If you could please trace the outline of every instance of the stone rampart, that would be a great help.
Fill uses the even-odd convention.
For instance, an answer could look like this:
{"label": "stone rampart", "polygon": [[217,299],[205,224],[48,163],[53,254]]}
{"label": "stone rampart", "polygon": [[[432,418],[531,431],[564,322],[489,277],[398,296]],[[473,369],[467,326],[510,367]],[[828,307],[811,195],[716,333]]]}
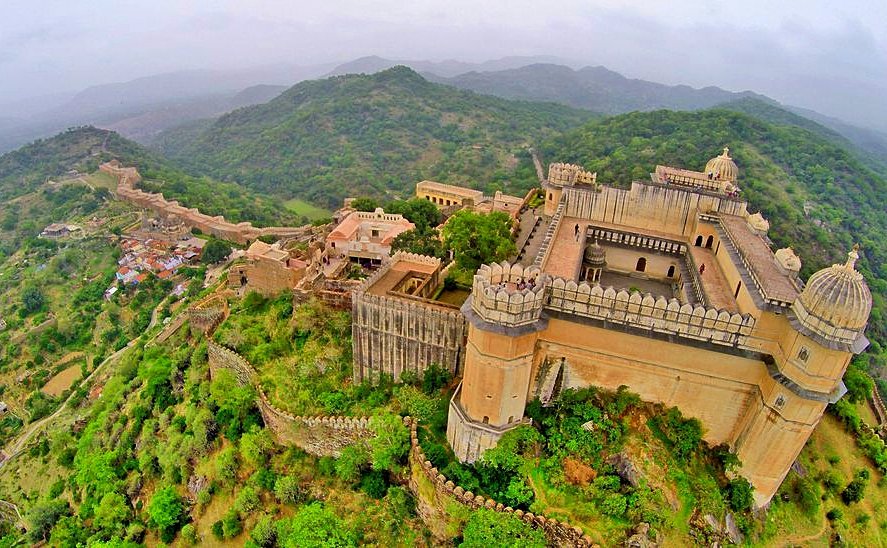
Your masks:
{"label": "stone rampart", "polygon": [[267,397],[259,381],[258,374],[248,361],[239,354],[208,339],[208,358],[211,375],[215,376],[220,369],[231,370],[240,384],[254,386],[257,392],[257,403],[266,426],[272,432],[279,443],[298,447],[310,454],[318,456],[339,456],[343,448],[371,438],[373,434],[367,417],[349,417],[331,416],[317,417],[295,416],[274,406]]}
{"label": "stone rampart", "polygon": [[592,538],[584,534],[583,530],[556,519],[514,509],[496,501],[468,491],[447,478],[428,460],[418,440],[417,425],[416,420],[409,420],[411,444],[409,462],[411,470],[410,479],[410,487],[417,499],[417,512],[431,529],[433,535],[440,540],[449,540],[455,535],[450,525],[450,509],[452,504],[458,504],[472,510],[483,508],[512,515],[544,533],[550,546],[567,547],[592,547],[593,543]]}
{"label": "stone rampart", "polygon": [[755,317],[712,308],[682,304],[676,299],[655,298],[649,294],[644,295],[636,291],[617,290],[612,287],[591,286],[587,283],[577,284],[573,281],[556,278],[551,283],[546,309],[622,324],[637,328],[730,346],[747,347],[755,325]]}
{"label": "stone rampart", "polygon": [[135,167],[124,168],[113,162],[100,165],[100,170],[115,176],[118,180],[117,195],[120,199],[131,202],[143,208],[150,209],[163,216],[175,215],[186,225],[216,237],[242,244],[254,241],[261,236],[271,236],[283,238],[305,239],[316,234],[320,229],[311,225],[296,227],[255,227],[249,222],[231,223],[222,216],[211,216],[201,212],[197,209],[184,207],[177,201],[167,200],[162,193],[158,194],[151,193],[135,188],[135,184],[142,180]]}

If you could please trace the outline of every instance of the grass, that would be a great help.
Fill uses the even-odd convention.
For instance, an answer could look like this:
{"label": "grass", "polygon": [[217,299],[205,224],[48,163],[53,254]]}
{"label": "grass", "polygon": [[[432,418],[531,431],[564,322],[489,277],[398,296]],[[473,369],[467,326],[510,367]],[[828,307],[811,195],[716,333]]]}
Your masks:
{"label": "grass", "polygon": [[305,216],[311,221],[318,219],[325,218],[330,216],[330,212],[323,208],[314,205],[298,198],[293,198],[284,202],[284,206],[298,216]]}

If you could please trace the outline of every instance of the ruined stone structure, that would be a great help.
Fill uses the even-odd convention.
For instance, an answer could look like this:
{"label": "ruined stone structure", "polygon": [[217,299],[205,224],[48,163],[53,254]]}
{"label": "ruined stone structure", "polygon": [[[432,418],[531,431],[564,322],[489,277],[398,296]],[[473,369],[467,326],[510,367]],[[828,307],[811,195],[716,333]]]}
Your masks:
{"label": "ruined stone structure", "polygon": [[241,244],[248,244],[263,236],[272,236],[282,238],[304,238],[317,232],[318,228],[310,225],[299,227],[274,227],[256,228],[249,222],[231,223],[222,216],[209,216],[194,208],[187,208],[174,201],[170,201],[164,198],[163,194],[151,194],[134,187],[142,179],[135,167],[122,167],[117,160],[100,165],[100,170],[118,178],[116,195],[121,199],[153,211],[158,215],[164,218],[173,216],[189,227],[198,229],[209,235]]}
{"label": "ruined stone structure", "polygon": [[326,239],[326,252],[331,257],[346,257],[351,261],[377,265],[383,263],[390,255],[391,245],[396,237],[403,232],[413,229],[415,225],[399,214],[386,214],[383,209],[378,208],[373,212],[352,211],[330,233]]}
{"label": "ruined stone structure", "polygon": [[456,376],[460,371],[465,331],[464,320],[458,307],[431,298],[439,288],[446,274],[439,259],[399,252],[389,262],[361,284],[352,294],[352,329],[355,382],[376,379],[383,373],[398,379],[405,370],[421,375],[433,362],[447,368]]}
{"label": "ruined stone structure", "polygon": [[598,184],[595,177],[576,166],[552,165],[545,188],[549,228],[533,266],[498,264],[484,266],[475,274],[471,296],[461,308],[468,324],[462,381],[450,403],[447,436],[458,458],[474,462],[507,431],[524,422],[524,409],[530,399],[549,401],[565,388],[597,386],[612,390],[626,384],[644,400],[664,403],[702,421],[709,444],[727,443],[743,462],[741,472],[754,485],[758,505],[771,499],[828,405],[846,392],[840,380],[853,354],[862,352],[868,343],[863,333],[871,307],[871,293],[855,266],[857,250],[851,251],[846,262],[816,272],[805,285],[797,277],[801,262],[790,249],[772,252],[765,234],[770,224],[758,214],[750,215],[737,185],[739,172],[726,150],[701,172],[658,166],[649,181],[635,181],[627,191]]}
{"label": "ruined stone structure", "polygon": [[233,289],[244,288],[250,291],[255,291],[267,296],[272,296],[294,288],[308,273],[310,262],[297,257],[279,243],[269,244],[257,240],[247,250],[245,262],[232,265],[228,273],[228,287]]}

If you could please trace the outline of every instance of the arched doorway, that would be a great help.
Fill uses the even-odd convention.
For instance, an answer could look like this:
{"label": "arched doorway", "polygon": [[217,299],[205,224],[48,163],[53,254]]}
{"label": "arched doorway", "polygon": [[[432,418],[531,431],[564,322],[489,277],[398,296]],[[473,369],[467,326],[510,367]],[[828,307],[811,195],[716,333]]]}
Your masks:
{"label": "arched doorway", "polygon": [[672,278],[674,275],[675,271],[675,267],[674,265],[670,265],[668,270],[667,275],[668,278]]}
{"label": "arched doorway", "polygon": [[640,272],[644,272],[646,268],[646,258],[642,257],[638,259],[636,266],[636,271]]}
{"label": "arched doorway", "polygon": [[709,249],[711,249],[713,244],[713,235],[709,235],[706,241],[705,247]]}
{"label": "arched doorway", "polygon": [[695,244],[695,246],[700,247],[701,247],[703,242],[703,238],[700,234],[696,239]]}

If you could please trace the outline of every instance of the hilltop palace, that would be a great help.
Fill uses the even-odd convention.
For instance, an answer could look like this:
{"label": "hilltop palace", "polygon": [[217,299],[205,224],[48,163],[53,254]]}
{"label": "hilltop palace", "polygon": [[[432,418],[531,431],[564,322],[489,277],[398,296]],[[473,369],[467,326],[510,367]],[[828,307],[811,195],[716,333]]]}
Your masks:
{"label": "hilltop palace", "polygon": [[[684,414],[701,420],[709,444],[727,443],[742,461],[741,473],[753,483],[759,506],[770,500],[830,403],[838,400],[846,390],[840,380],[852,356],[863,351],[869,343],[863,334],[871,308],[871,294],[861,274],[855,270],[856,248],[843,263],[815,272],[805,284],[797,278],[801,262],[789,247],[772,253],[766,234],[770,224],[759,214],[750,214],[737,186],[738,170],[726,149],[700,172],[657,165],[649,181],[634,181],[628,190],[599,185],[594,174],[570,164],[552,164],[544,184],[545,204],[538,220],[539,241],[513,263],[483,265],[474,276],[471,292],[460,308],[438,297],[445,272],[437,259],[398,252],[352,293],[354,376],[357,381],[387,373],[397,378],[405,370],[421,373],[431,363],[442,364],[462,378],[449,406],[447,438],[460,461],[474,462],[508,430],[529,421],[523,416],[529,400],[551,401],[567,388],[597,386],[613,390],[624,384],[644,400],[678,407]],[[480,199],[465,188],[423,185],[416,194],[444,207]]]}

